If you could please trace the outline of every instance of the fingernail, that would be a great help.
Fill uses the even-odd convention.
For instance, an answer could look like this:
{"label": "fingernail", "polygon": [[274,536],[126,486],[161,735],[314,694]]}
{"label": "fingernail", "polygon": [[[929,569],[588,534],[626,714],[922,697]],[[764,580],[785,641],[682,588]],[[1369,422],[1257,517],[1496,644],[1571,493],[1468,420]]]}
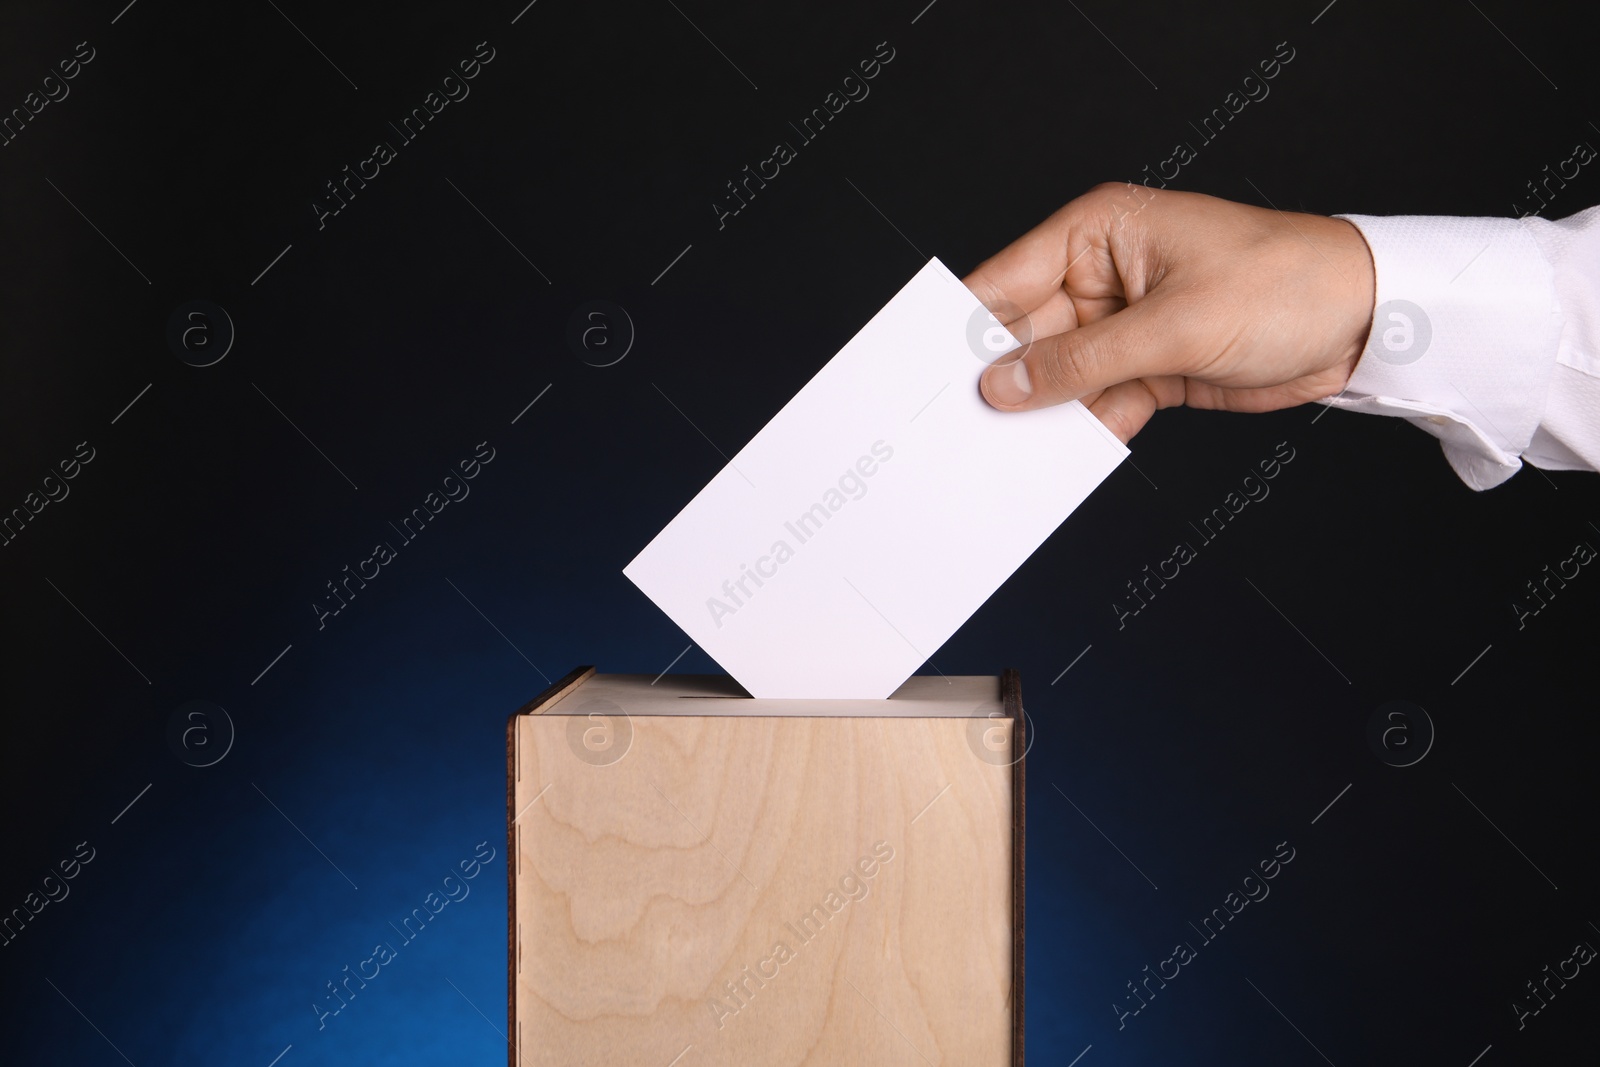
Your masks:
{"label": "fingernail", "polygon": [[985,373],[984,380],[989,397],[994,404],[1007,407],[1015,406],[1027,400],[1031,394],[1031,383],[1025,361],[1019,359],[1007,366],[993,366]]}

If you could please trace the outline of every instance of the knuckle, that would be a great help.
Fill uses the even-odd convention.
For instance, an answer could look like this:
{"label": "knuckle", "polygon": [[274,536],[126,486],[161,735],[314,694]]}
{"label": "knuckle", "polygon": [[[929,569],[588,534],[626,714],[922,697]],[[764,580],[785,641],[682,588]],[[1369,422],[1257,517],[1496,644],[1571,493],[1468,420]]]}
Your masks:
{"label": "knuckle", "polygon": [[1111,433],[1124,443],[1130,440],[1136,431],[1134,423],[1118,405],[1106,404],[1093,413]]}
{"label": "knuckle", "polygon": [[1069,333],[1052,346],[1039,352],[1031,367],[1035,372],[1036,382],[1035,391],[1047,395],[1057,397],[1076,396],[1084,392],[1085,371],[1092,364],[1087,345]]}
{"label": "knuckle", "polygon": [[986,308],[992,310],[1005,301],[1004,295],[1000,288],[984,270],[987,262],[965,280],[966,285]]}
{"label": "knuckle", "polygon": [[1122,205],[1125,209],[1129,206],[1142,206],[1152,200],[1165,195],[1159,189],[1125,180],[1102,182],[1094,186],[1085,196],[1109,209],[1112,204]]}

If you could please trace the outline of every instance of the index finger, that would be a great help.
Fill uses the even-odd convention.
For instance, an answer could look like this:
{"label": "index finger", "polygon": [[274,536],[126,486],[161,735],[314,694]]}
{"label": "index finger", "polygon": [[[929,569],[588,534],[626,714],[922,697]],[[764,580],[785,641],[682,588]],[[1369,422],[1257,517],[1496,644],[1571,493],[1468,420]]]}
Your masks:
{"label": "index finger", "polygon": [[[1104,245],[1109,223],[1129,212],[1116,210],[1112,199],[1121,194],[1117,186],[1102,186],[1073,200],[973,270],[962,281],[1004,325],[1039,308],[1062,289],[1070,268],[1099,244]],[[1106,281],[1117,286],[1114,276]]]}

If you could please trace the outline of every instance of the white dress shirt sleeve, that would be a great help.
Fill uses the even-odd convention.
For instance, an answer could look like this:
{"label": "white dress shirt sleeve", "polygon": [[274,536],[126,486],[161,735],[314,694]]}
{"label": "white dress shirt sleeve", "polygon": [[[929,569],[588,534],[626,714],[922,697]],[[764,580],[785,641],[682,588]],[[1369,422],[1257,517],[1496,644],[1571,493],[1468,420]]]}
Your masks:
{"label": "white dress shirt sleeve", "polygon": [[1321,402],[1350,410],[1401,416],[1441,440],[1446,460],[1470,487],[1481,490],[1504,482],[1526,461],[1545,469],[1600,469],[1600,210],[1597,206],[1563,220],[1341,215],[1361,232],[1372,253],[1376,276],[1375,311],[1367,346],[1344,392]]}

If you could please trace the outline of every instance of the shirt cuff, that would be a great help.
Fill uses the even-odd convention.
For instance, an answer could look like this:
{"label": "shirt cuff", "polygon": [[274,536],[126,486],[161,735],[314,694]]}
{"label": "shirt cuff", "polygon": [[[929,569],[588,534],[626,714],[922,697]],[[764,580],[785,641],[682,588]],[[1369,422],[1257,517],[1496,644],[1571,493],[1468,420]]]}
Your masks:
{"label": "shirt cuff", "polygon": [[1411,216],[1339,215],[1359,229],[1372,253],[1376,277],[1375,310],[1367,345],[1344,391],[1322,403],[1355,411],[1401,416],[1441,440],[1445,457],[1462,480],[1479,491],[1501,483],[1516,473],[1543,415],[1560,337],[1561,319],[1550,265],[1523,222],[1512,219]]}

